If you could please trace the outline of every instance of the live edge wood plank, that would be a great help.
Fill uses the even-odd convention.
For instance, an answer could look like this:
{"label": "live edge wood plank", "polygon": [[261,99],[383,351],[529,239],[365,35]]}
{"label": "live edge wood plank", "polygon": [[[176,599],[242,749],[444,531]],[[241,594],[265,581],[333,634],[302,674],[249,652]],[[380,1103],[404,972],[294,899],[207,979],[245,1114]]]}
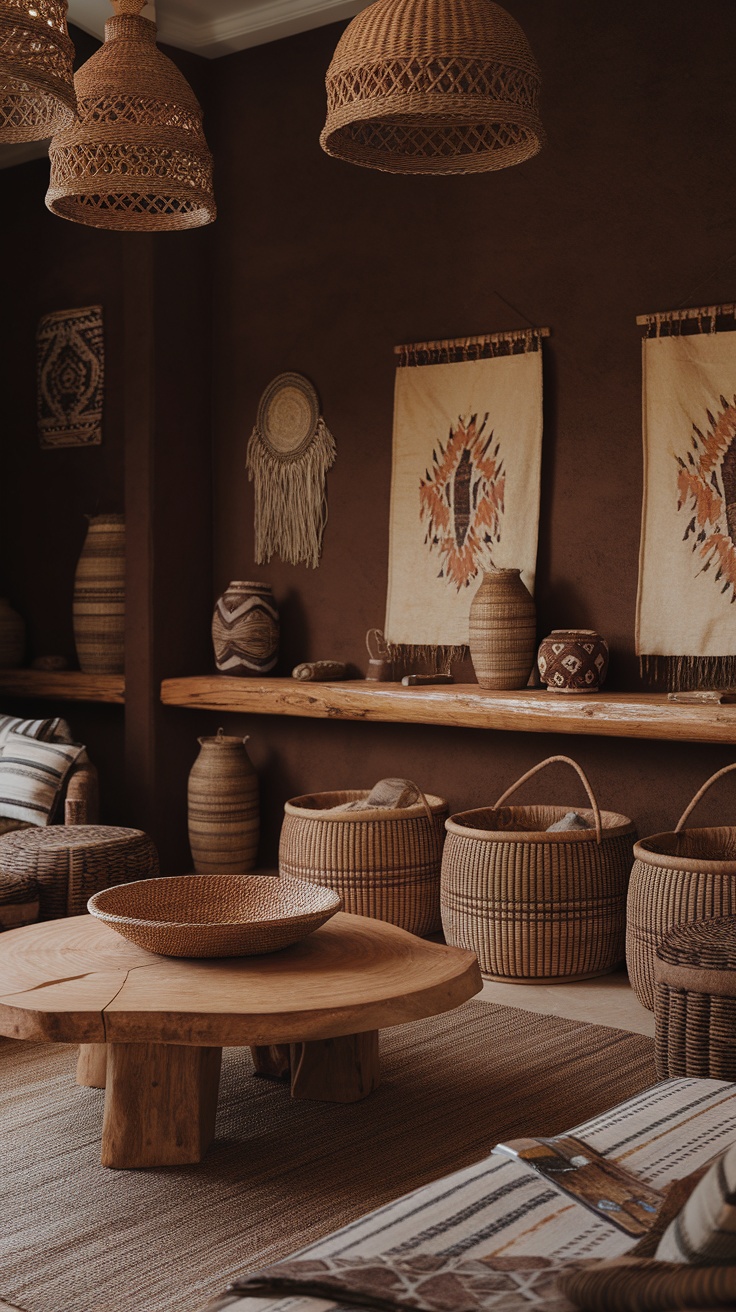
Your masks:
{"label": "live edge wood plank", "polygon": [[165,680],[160,694],[165,704],[199,709],[312,718],[439,725],[530,732],[562,733],[697,742],[736,743],[736,705],[694,705],[669,702],[665,694],[621,693],[572,696],[550,694],[545,690],[525,690],[518,692],[493,692],[480,689],[477,684],[405,688],[399,684],[362,681],[302,684],[290,678],[255,679],[226,676],[205,676]]}
{"label": "live edge wood plank", "polygon": [[0,674],[0,695],[16,697],[52,699],[60,701],[102,702],[116,704],[125,704],[125,680],[123,674],[87,674],[81,671],[57,671],[51,672],[29,669],[1,669]]}

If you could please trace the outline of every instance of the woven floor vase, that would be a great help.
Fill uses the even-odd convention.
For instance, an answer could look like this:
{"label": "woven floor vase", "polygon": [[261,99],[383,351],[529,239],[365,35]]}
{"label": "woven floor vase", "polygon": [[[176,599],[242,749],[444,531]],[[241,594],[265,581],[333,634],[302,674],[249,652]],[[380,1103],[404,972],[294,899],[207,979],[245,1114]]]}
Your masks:
{"label": "woven floor vase", "polygon": [[534,601],[523,583],[518,569],[504,569],[487,572],[471,603],[469,621],[469,644],[472,661],[479,686],[486,689],[512,690],[526,687],[536,658],[536,610]]}
{"label": "woven floor vase", "polygon": [[86,539],[76,570],[74,585],[73,618],[76,649],[81,671],[92,674],[122,673],[124,668],[125,608],[125,523],[123,515],[108,514],[90,517]]}
{"label": "woven floor vase", "polygon": [[685,827],[694,808],[719,778],[736,770],[735,763],[715,773],[696,794],[673,830],[642,839],[634,848],[635,859],[628,894],[626,956],[630,982],[639,1001],[650,1010],[654,1010],[654,972],[656,951],[670,930],[681,924],[736,914],[736,826],[719,826],[696,829]]}
{"label": "woven floor vase", "polygon": [[440,929],[439,886],[447,802],[439,797],[421,795],[423,800],[408,807],[336,813],[333,808],[368,798],[367,791],[342,791],[300,796],[286,803],[279,850],[280,874],[334,889],[342,898],[344,911],[387,921],[417,935],[434,933]]}
{"label": "woven floor vase", "polygon": [[190,772],[188,784],[188,831],[195,871],[200,874],[244,874],[255,869],[259,837],[259,791],[257,775],[246,751],[247,739],[226,736],[220,729],[216,737],[199,738],[200,752]]}
{"label": "woven floor vase", "polygon": [[[576,762],[566,757],[552,757],[530,770],[490,808],[469,811],[449,817],[442,869],[441,898],[442,923],[447,943],[476,952],[483,975],[510,983],[565,982],[595,977],[613,970],[624,958],[626,893],[636,829],[626,816],[600,810],[588,780]],[[507,799],[525,782],[547,766],[560,761],[574,768],[588,793],[589,808],[552,805],[505,806]],[[589,828],[549,832],[549,826],[561,820],[573,808],[589,823]]]}

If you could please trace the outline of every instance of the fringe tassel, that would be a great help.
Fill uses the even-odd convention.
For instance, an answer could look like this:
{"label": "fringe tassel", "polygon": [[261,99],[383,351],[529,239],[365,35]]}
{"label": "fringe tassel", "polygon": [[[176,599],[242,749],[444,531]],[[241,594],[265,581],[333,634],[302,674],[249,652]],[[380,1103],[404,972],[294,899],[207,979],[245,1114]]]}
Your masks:
{"label": "fringe tassel", "polygon": [[684,656],[641,655],[640,660],[641,676],[654,686],[664,687],[666,691],[686,691],[720,689],[729,689],[736,686],[736,655],[700,657]]}
{"label": "fringe tassel", "polygon": [[312,568],[318,568],[321,552],[323,535],[328,516],[326,489],[326,474],[334,462],[336,453],[335,440],[321,417],[314,436],[303,454],[293,457],[279,455],[265,440],[259,429],[255,427],[248,443],[246,465],[248,476],[255,488],[255,561],[259,564],[268,563],[275,553],[286,563],[295,565],[303,563]]}
{"label": "fringe tassel", "polygon": [[415,672],[418,665],[425,665],[427,674],[449,673],[453,663],[459,662],[469,657],[469,649],[467,645],[417,645],[386,642],[388,658],[393,662],[395,671],[401,669],[404,673]]}

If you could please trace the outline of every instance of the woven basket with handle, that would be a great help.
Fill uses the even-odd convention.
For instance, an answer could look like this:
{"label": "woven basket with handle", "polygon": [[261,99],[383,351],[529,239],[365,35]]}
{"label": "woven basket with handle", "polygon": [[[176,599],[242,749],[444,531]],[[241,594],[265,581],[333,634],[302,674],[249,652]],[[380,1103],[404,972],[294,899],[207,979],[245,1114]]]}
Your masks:
{"label": "woven basket with handle", "polygon": [[301,796],[286,803],[279,855],[280,874],[334,889],[342,898],[345,911],[381,919],[419,935],[432,933],[440,929],[439,886],[447,802],[439,797],[426,796],[417,788],[421,800],[407,807],[336,813],[330,809],[369,797],[367,791],[340,791]]}
{"label": "woven basket with handle", "polygon": [[[448,820],[441,883],[442,924],[448,943],[475,951],[484,975],[509,982],[554,981],[590,978],[612,970],[624,957],[626,893],[635,828],[626,816],[600,810],[585,773],[574,760],[556,755],[535,766],[502,795],[494,807],[458,813]],[[544,805],[504,806],[509,796],[541,770],[556,762],[566,763],[578,774],[588,795],[590,809],[575,808],[592,828],[548,833],[548,826],[563,818],[573,807]]]}
{"label": "woven basket with handle", "polygon": [[636,844],[628,898],[626,952],[630,981],[639,1001],[650,1010],[654,1010],[654,964],[656,950],[669,930],[679,924],[736,913],[736,827],[724,826],[690,829],[685,826],[694,809],[718,779],[736,770],[736,762],[714,773],[698,791],[681,817],[674,831],[650,836]]}

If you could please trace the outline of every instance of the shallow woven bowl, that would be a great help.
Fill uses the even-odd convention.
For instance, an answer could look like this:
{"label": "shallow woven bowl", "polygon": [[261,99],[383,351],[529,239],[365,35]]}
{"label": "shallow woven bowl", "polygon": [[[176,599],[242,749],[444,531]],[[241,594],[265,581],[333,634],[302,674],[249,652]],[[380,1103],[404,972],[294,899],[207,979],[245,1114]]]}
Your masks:
{"label": "shallow woven bowl", "polygon": [[303,881],[265,876],[235,875],[195,875],[141,880],[99,891],[88,902],[88,911],[129,940],[150,951],[170,957],[222,957],[259,955],[280,950],[305,938],[338,911],[342,904],[338,893]]}

